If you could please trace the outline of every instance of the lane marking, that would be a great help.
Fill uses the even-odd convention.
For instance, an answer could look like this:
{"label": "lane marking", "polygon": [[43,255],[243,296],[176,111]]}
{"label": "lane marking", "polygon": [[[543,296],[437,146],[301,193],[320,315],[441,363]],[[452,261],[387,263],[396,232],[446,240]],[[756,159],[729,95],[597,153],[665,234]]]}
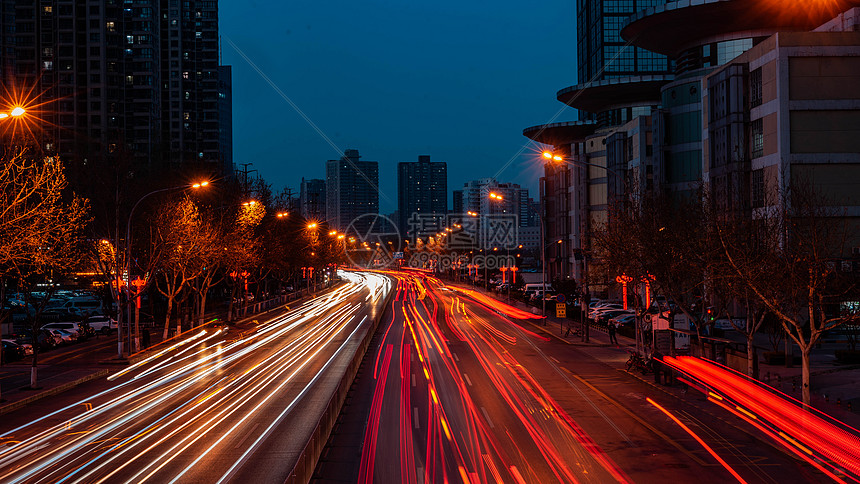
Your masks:
{"label": "lane marking", "polygon": [[247,431],[245,435],[234,447],[234,449],[237,449],[241,447],[249,437],[251,437],[258,427],[259,427],[260,423],[255,423],[248,432]]}
{"label": "lane marking", "polygon": [[412,373],[411,376],[411,385],[412,387],[416,387],[416,378],[414,373]]}
{"label": "lane marking", "polygon": [[592,385],[587,381],[575,374],[571,373],[567,370],[572,376],[596,393],[614,405],[653,433],[679,450],[697,463],[702,466],[708,466],[712,465],[704,461],[667,435],[663,433],[656,428],[622,405],[620,403]]}
{"label": "lane marking", "polygon": [[459,362],[460,361],[456,353],[455,352],[451,352],[453,357],[454,357],[455,361]]}
{"label": "lane marking", "polygon": [[413,407],[413,425],[415,429],[419,429],[419,420],[418,407]]}
{"label": "lane marking", "polygon": [[471,381],[467,374],[464,373],[463,375],[465,380],[468,384],[469,386],[473,386]]}
{"label": "lane marking", "polygon": [[480,407],[483,414],[490,427],[490,428],[494,428],[494,425],[488,414],[488,413],[484,407]]}
{"label": "lane marking", "polygon": [[548,357],[557,364],[560,364],[560,361],[554,357],[550,356]]}

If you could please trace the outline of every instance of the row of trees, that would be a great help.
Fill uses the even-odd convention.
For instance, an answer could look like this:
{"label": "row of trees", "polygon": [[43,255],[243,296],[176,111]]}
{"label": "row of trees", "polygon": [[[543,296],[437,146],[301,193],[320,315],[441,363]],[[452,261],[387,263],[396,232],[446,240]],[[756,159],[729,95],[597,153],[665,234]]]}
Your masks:
{"label": "row of trees", "polygon": [[800,350],[802,361],[802,399],[807,405],[810,400],[810,352],[827,331],[857,318],[856,306],[843,303],[860,300],[856,274],[852,268],[844,267],[842,261],[860,234],[855,219],[845,216],[836,204],[817,194],[811,183],[796,183],[790,192],[779,193],[772,191],[761,208],[742,210],[726,202],[725,194],[708,194],[702,189],[694,196],[684,197],[657,195],[616,202],[610,212],[608,222],[595,232],[595,259],[600,262],[597,267],[608,275],[626,274],[636,281],[648,281],[655,292],[674,300],[677,311],[686,315],[695,327],[702,343],[701,332],[716,317],[746,321],[743,325],[732,323],[747,339],[750,375],[754,377],[753,371],[755,355],[753,338],[768,319],[775,320]]}
{"label": "row of trees", "polygon": [[[296,213],[290,213],[291,199],[288,192],[276,195],[261,178],[244,184],[234,179],[213,180],[205,189],[191,190],[191,180],[200,179],[200,173],[170,173],[160,179],[129,176],[122,166],[93,166],[88,174],[73,166],[71,183],[60,159],[30,156],[25,149],[5,155],[0,173],[0,324],[9,321],[12,312],[7,302],[11,289],[28,305],[27,317],[34,336],[38,333],[44,310],[57,289],[74,281],[78,273],[96,273],[120,309],[133,306],[140,294],[147,290],[151,298],[158,293],[163,304],[165,338],[179,304],[193,307],[193,321],[201,323],[207,308],[207,297],[216,288],[231,292],[230,305],[248,286],[259,295],[278,286],[296,285],[304,267],[315,267],[317,271],[328,264],[342,262],[341,241],[330,235],[324,222],[312,227]],[[131,221],[131,240],[126,240],[125,231],[131,205],[146,194],[163,189],[140,204]],[[142,277],[146,285],[128,290],[121,280],[128,266],[131,278]],[[34,355],[31,383],[35,388],[37,359]]]}

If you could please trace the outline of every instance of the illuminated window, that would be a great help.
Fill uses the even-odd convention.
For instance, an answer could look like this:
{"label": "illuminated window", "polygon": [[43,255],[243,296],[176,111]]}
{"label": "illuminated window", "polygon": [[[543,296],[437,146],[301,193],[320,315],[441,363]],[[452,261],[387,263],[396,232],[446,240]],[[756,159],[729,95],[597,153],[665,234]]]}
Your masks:
{"label": "illuminated window", "polygon": [[750,107],[760,106],[762,103],[762,72],[761,67],[750,72],[749,79],[749,93]]}
{"label": "illuminated window", "polygon": [[751,122],[751,157],[755,158],[763,156],[763,120],[760,118]]}

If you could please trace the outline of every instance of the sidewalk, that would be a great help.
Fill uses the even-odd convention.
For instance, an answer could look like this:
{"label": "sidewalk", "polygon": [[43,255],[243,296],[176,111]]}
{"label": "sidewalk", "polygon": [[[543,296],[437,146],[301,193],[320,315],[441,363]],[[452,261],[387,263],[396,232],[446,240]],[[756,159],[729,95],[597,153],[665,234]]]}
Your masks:
{"label": "sidewalk", "polygon": [[[84,343],[47,353],[40,353],[38,369],[38,389],[32,390],[29,386],[29,378],[32,362],[29,357],[21,361],[0,365],[0,415],[19,409],[35,401],[58,394],[86,382],[103,377],[127,365],[132,364],[155,353],[161,343],[161,331],[154,331],[152,344],[148,348],[123,359],[117,358],[117,345],[115,332],[111,338],[98,337]],[[230,324],[241,327],[270,312],[285,309],[285,304],[277,304],[266,310],[244,316]],[[326,290],[322,290],[303,296],[286,304],[290,309]],[[181,333],[187,334],[215,321],[200,325]],[[9,381],[19,382],[15,388],[9,388]]]}
{"label": "sidewalk", "polygon": [[[860,365],[839,365],[827,350],[813,351],[810,377],[812,392],[811,404],[816,409],[856,429],[860,429],[860,379]],[[606,363],[622,369],[628,356],[626,351],[619,351],[619,348],[635,348],[635,340],[621,335],[617,335],[619,345],[610,344],[608,335],[603,329],[592,325],[589,332],[589,342],[585,344],[579,334],[573,334],[581,328],[579,322],[555,317],[551,315],[548,303],[546,325],[541,324],[538,320],[528,323],[545,334],[568,344],[586,349],[596,358]],[[759,365],[760,381],[797,400],[801,400],[801,368],[799,364],[787,369],[783,366],[769,365],[762,361]],[[513,299],[509,303],[504,295],[497,295],[482,288],[456,284],[450,284],[478,291],[493,299],[530,312],[535,308]],[[649,384],[654,384],[652,375],[629,374]],[[682,387],[670,387],[662,386],[663,390],[682,395],[683,391]],[[563,326],[565,333],[569,323],[573,323],[573,329],[567,337],[559,334],[559,328]],[[536,310],[539,318],[540,309]]]}

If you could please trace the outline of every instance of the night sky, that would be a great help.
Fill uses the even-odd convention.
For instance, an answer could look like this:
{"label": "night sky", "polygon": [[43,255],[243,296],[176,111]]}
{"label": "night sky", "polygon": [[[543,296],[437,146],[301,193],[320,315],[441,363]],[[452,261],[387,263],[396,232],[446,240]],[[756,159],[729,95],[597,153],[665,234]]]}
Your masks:
{"label": "night sky", "polygon": [[[250,163],[277,191],[287,186],[298,190],[301,178],[325,178],[325,160],[338,158],[345,148],[359,149],[363,159],[380,162],[380,213],[389,213],[397,208],[396,162],[417,160],[418,155],[429,154],[432,161],[447,161],[449,192],[471,179],[496,176],[500,182],[520,182],[535,199],[540,166],[535,156],[536,145],[522,135],[522,129],[539,123],[575,120],[575,111],[554,100],[556,91],[575,83],[575,3],[571,0],[549,0],[531,5],[517,1],[351,1],[250,2],[220,1],[222,63],[233,65],[234,163]],[[238,48],[333,142],[333,147],[239,54]]]}

